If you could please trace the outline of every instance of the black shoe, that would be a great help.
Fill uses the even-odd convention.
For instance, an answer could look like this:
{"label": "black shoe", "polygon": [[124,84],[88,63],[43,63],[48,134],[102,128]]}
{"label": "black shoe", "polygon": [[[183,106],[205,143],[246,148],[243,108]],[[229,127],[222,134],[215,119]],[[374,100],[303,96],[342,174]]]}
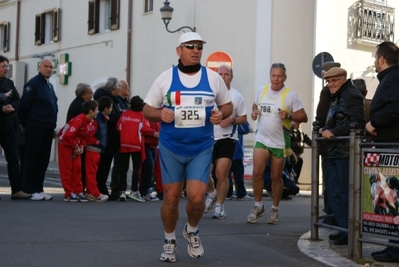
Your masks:
{"label": "black shoe", "polygon": [[160,192],[159,193],[158,191],[157,196],[159,200],[163,200],[164,194]]}
{"label": "black shoe", "polygon": [[347,234],[343,234],[340,238],[334,241],[333,244],[338,246],[343,245],[348,245],[348,236]]}
{"label": "black shoe", "polygon": [[372,258],[373,257],[377,255],[384,254],[388,252],[394,248],[387,246],[389,247],[387,247],[384,249],[380,251],[376,251],[371,253]]}
{"label": "black shoe", "polygon": [[109,197],[109,201],[115,201],[119,200],[119,194],[115,195],[117,194],[110,194]]}
{"label": "black shoe", "polygon": [[372,256],[374,260],[381,262],[390,262],[394,263],[395,262],[399,263],[399,250],[397,249],[393,249],[393,248],[387,252],[383,254],[380,254]]}
{"label": "black shoe", "polygon": [[333,241],[340,239],[345,233],[341,232],[340,232],[336,234],[330,234],[329,237],[330,240]]}

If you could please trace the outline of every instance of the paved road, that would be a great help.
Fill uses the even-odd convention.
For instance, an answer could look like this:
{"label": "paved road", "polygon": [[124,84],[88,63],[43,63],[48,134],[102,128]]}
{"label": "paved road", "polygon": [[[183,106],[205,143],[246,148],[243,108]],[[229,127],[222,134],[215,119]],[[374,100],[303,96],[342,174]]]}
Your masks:
{"label": "paved road", "polygon": [[[0,211],[1,217],[0,266],[67,266],[164,266],[169,264],[158,261],[163,243],[163,232],[159,214],[160,202],[136,203],[138,202],[72,203],[64,202],[58,174],[49,174],[45,182],[45,191],[54,195],[53,201],[11,201],[9,195],[9,185],[4,169],[0,169]],[[200,233],[205,251],[204,257],[197,259],[189,258],[186,249],[186,242],[183,238],[181,232],[186,221],[185,210],[186,199],[182,199],[180,206],[180,217],[177,228],[178,250],[177,261],[173,266],[285,266],[307,267],[312,266],[327,266],[301,253],[297,246],[298,239],[310,229],[310,197],[296,197],[291,201],[282,201],[281,206],[281,223],[275,226],[266,224],[266,217],[254,224],[246,224],[246,218],[253,204],[253,201],[226,201],[227,217],[223,220],[210,219],[210,214],[205,214],[200,225]],[[265,199],[266,206],[271,206],[271,199]]]}

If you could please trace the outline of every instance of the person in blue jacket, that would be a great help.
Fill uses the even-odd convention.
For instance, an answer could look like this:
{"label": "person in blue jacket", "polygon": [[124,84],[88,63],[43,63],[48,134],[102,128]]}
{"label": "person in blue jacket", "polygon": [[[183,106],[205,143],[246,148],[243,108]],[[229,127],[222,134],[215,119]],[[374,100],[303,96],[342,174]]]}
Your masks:
{"label": "person in blue jacket", "polygon": [[229,188],[227,198],[231,198],[233,193],[233,182],[231,174],[233,174],[237,200],[253,200],[253,197],[248,195],[244,184],[244,166],[243,162],[244,158],[244,150],[243,135],[245,135],[252,132],[252,130],[249,123],[247,122],[237,126],[238,138],[236,145],[232,163],[228,177],[229,181]]}
{"label": "person in blue jacket", "polygon": [[18,112],[19,119],[26,136],[26,141],[25,162],[23,172],[24,181],[27,193],[32,193],[31,200],[51,200],[53,197],[43,192],[43,184],[45,175],[49,162],[52,144],[57,121],[58,107],[57,102],[58,100],[53,87],[49,80],[53,72],[53,65],[51,61],[47,59],[43,59],[40,63],[39,69],[39,73],[25,84],[23,91]]}

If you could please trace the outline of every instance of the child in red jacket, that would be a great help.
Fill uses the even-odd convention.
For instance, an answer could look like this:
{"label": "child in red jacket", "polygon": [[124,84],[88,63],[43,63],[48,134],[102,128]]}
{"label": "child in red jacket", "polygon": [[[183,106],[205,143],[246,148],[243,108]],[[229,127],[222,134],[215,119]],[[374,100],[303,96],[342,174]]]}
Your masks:
{"label": "child in red jacket", "polygon": [[82,103],[83,113],[73,118],[61,129],[57,135],[58,141],[58,156],[60,176],[63,188],[65,192],[64,197],[64,201],[75,202],[88,202],[88,201],[83,192],[83,186],[81,180],[81,160],[80,156],[83,152],[86,142],[87,135],[92,121],[96,116],[98,112],[98,103],[93,100],[89,100]]}
{"label": "child in red jacket", "polygon": [[[114,171],[119,177],[121,189],[120,196],[120,200],[128,198],[140,202],[146,202],[138,191],[139,174],[141,163],[145,158],[144,135],[153,132],[153,131],[145,121],[142,111],[143,110],[144,102],[140,96],[133,96],[130,101],[130,109],[123,112],[117,124],[117,131],[120,132],[120,148],[121,158],[117,165],[114,166]],[[131,156],[133,164],[131,190],[130,194],[126,195],[127,183],[127,172],[129,168],[129,160]]]}

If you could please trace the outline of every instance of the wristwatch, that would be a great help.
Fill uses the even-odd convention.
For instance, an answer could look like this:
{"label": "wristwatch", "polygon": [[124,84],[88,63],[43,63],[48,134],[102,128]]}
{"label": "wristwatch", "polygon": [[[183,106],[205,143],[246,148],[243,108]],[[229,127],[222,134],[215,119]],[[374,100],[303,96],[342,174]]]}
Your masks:
{"label": "wristwatch", "polygon": [[290,120],[292,120],[292,118],[291,114],[288,114],[287,118]]}
{"label": "wristwatch", "polygon": [[235,125],[236,123],[234,116],[232,119],[232,124]]}

